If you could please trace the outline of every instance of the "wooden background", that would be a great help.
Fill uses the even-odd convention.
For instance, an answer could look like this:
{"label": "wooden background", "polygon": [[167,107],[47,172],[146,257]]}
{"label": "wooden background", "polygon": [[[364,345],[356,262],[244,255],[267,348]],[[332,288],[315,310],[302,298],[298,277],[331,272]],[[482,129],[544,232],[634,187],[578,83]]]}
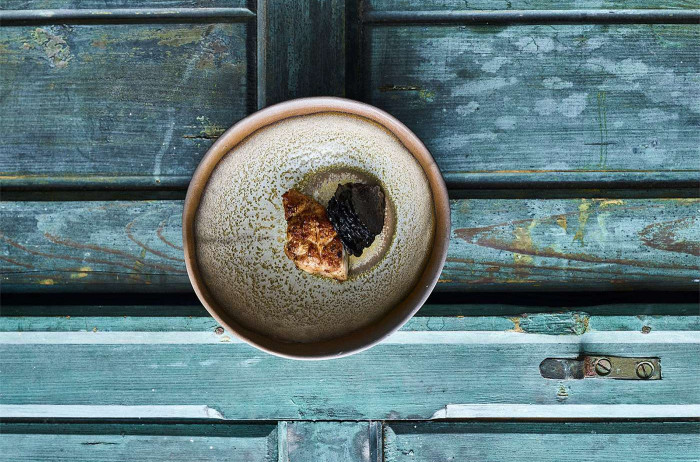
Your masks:
{"label": "wooden background", "polygon": [[[0,461],[102,460],[384,461],[621,459],[699,461],[700,454],[700,3],[696,0],[560,0],[344,0],[3,0],[0,4],[0,398]],[[291,98],[316,95],[344,96],[374,104],[404,121],[430,148],[450,188],[453,232],[445,270],[429,302],[400,332],[367,352],[335,361],[298,362],[267,356],[222,331],[195,299],[184,268],[181,237],[181,205],[192,172],[207,149],[226,128],[257,109]],[[587,354],[661,358],[661,381],[557,380],[543,379],[538,367],[544,358],[573,358]]]}

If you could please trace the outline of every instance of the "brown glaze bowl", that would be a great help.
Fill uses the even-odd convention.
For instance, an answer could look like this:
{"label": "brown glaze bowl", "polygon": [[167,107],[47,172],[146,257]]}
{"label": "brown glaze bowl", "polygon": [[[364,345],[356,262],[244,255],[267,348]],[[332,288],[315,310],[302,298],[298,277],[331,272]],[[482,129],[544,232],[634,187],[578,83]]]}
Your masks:
{"label": "brown glaze bowl", "polygon": [[[390,114],[366,104],[341,98],[320,97],[292,100],[263,109],[232,126],[210,148],[195,171],[186,196],[183,215],[183,241],[187,271],[196,294],[212,316],[229,331],[250,344],[271,354],[294,359],[329,359],[349,355],[371,347],[400,328],[422,306],[436,284],[446,258],[450,235],[450,211],[446,186],[434,159],[418,137]],[[363,171],[380,182],[387,193],[387,205],[393,199],[394,215],[406,214],[385,226],[383,242],[366,261],[351,259],[351,280],[341,283],[299,272],[283,254],[286,224],[281,209],[281,193],[294,186],[321,200],[321,189],[304,190],[301,170],[317,170],[327,177],[330,166],[343,165],[346,155],[348,168],[342,169],[326,190],[344,180],[365,177]],[[388,304],[380,311],[370,309],[375,299]],[[352,311],[365,300],[368,304],[366,320],[362,310]],[[306,154],[304,137],[310,137],[308,145],[316,150]],[[335,296],[338,302],[323,309],[323,300],[333,302]],[[274,171],[275,159],[282,159],[281,166]],[[353,264],[359,273],[353,279]],[[270,151],[278,154],[267,159]],[[326,334],[313,337],[315,331]]]}

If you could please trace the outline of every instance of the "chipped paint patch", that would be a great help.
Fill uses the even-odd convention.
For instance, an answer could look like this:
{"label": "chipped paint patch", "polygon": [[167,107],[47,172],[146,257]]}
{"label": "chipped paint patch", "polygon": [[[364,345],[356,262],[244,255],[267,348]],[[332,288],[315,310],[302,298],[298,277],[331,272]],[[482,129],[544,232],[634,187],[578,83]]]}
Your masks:
{"label": "chipped paint patch", "polygon": [[91,271],[91,268],[86,266],[87,267],[82,267],[80,268],[80,272],[72,273],[70,276],[71,279],[81,279],[86,277],[89,275],[88,272]]}
{"label": "chipped paint patch", "polygon": [[[523,265],[531,264],[533,261],[532,255],[534,248],[531,236],[531,233],[537,224],[537,221],[533,220],[527,227],[517,227],[514,231],[514,239],[513,244],[515,252],[513,254],[513,259],[516,264],[525,264]],[[523,253],[516,252],[520,249]]]}
{"label": "chipped paint patch", "polygon": [[590,211],[591,203],[587,199],[583,199],[581,204],[579,206],[579,221],[578,228],[573,239],[575,241],[579,241],[583,246],[584,240],[585,227],[590,215]]}
{"label": "chipped paint patch", "polygon": [[556,221],[557,225],[561,227],[566,233],[567,229],[567,219],[566,215],[560,215],[556,217]]}
{"label": "chipped paint patch", "polygon": [[562,384],[560,384],[556,395],[557,400],[561,402],[565,401],[569,396],[569,394],[566,386]]}
{"label": "chipped paint patch", "polygon": [[461,105],[456,108],[456,111],[458,115],[464,116],[468,114],[474,113],[475,111],[479,110],[479,104],[475,101],[471,101],[466,105]]}
{"label": "chipped paint patch", "polygon": [[602,209],[617,205],[624,205],[624,201],[621,199],[615,199],[613,200],[604,200],[600,201],[599,207]]}
{"label": "chipped paint patch", "polygon": [[213,123],[210,119],[204,116],[198,116],[195,120],[199,121],[203,128],[200,133],[205,137],[210,138],[214,138],[218,137],[224,133],[225,129],[217,124]]}
{"label": "chipped paint patch", "polygon": [[48,278],[49,279],[43,279],[39,281],[39,284],[42,285],[54,285],[55,283],[56,282],[52,279]]}
{"label": "chipped paint patch", "polygon": [[69,46],[63,37],[53,34],[49,30],[41,28],[36,28],[31,34],[33,39],[36,44],[43,48],[46,59],[49,63],[50,67],[59,69],[67,67],[72,58]]}

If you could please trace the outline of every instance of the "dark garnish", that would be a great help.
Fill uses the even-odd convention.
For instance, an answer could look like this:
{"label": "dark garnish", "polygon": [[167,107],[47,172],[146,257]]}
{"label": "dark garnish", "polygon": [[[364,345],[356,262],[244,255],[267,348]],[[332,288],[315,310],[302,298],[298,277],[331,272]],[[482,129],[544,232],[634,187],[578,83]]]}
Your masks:
{"label": "dark garnish", "polygon": [[357,183],[348,183],[339,186],[328,204],[327,211],[329,218],[346,248],[352,255],[358,256],[362,255],[363,250],[371,245],[375,238],[382,230],[384,225],[385,205],[385,196],[380,186]]}

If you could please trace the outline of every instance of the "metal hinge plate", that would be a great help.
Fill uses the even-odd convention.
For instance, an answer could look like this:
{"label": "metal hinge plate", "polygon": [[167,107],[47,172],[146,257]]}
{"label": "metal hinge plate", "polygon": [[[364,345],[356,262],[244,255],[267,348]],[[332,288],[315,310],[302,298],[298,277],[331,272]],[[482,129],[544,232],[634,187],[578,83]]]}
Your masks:
{"label": "metal hinge plate", "polygon": [[640,358],[594,355],[588,355],[573,359],[547,358],[540,365],[540,371],[543,378],[556,379],[573,379],[596,378],[631,380],[661,380],[661,366],[659,358]]}

